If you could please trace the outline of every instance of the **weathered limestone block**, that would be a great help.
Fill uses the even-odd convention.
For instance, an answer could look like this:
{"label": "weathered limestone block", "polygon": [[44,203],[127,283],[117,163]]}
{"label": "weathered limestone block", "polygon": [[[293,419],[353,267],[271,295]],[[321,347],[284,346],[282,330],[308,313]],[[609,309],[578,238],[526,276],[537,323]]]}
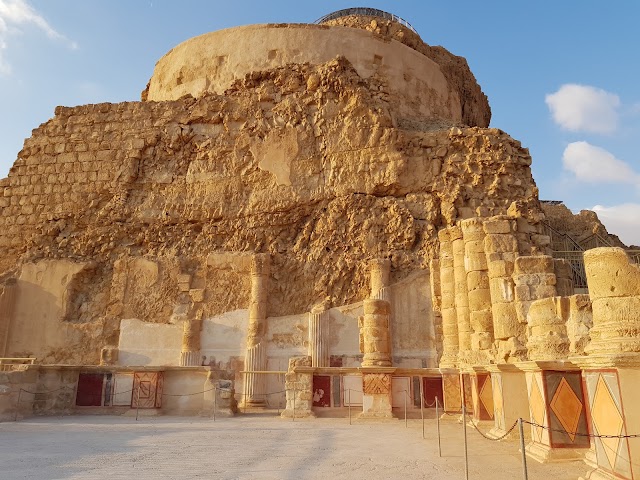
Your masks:
{"label": "weathered limestone block", "polygon": [[467,274],[465,268],[465,245],[460,227],[456,226],[450,229],[451,234],[454,269],[455,306],[456,308],[460,355],[464,356],[465,352],[471,350],[471,332],[469,303],[467,281]]}
{"label": "weathered limestone block", "polygon": [[518,320],[514,302],[515,296],[515,285],[512,277],[515,259],[518,254],[518,243],[515,235],[516,229],[516,221],[506,216],[497,216],[486,220],[482,226],[486,234],[484,243],[488,268],[493,320],[494,336],[496,340],[497,357],[503,360],[514,359],[522,359],[527,354],[523,344],[525,340],[525,327]]}
{"label": "weathered limestone block", "polygon": [[[297,357],[291,357],[289,360],[288,372],[285,376],[286,407],[280,415],[284,418],[305,418],[314,416],[312,409],[313,403],[313,374],[311,370],[311,357],[307,356],[301,356]],[[305,372],[294,372],[296,368],[305,369],[305,367],[311,371]]]}
{"label": "weathered limestone block", "polygon": [[235,397],[235,388],[233,380],[219,378],[220,372],[211,370],[207,375],[207,378],[204,383],[203,394],[203,408],[199,415],[209,417],[214,415],[214,407],[216,416],[231,417],[238,413],[238,403]]}
{"label": "weathered limestone block", "polygon": [[119,351],[117,347],[112,346],[102,347],[100,358],[100,365],[105,366],[116,365],[118,362]]}
{"label": "weathered limestone block", "polygon": [[570,353],[579,355],[584,354],[585,349],[590,340],[590,330],[593,325],[593,314],[591,301],[588,294],[577,294],[569,297],[569,317],[566,324],[567,330],[567,335],[570,341]]}
{"label": "weathered limestone block", "polygon": [[363,367],[381,366],[386,367],[391,366],[391,348],[389,326],[390,303],[383,300],[371,299],[364,300],[364,316],[361,323],[362,353],[364,354],[362,364]]}
{"label": "weathered limestone block", "polygon": [[570,340],[567,336],[565,316],[568,316],[569,306],[569,299],[565,297],[549,297],[531,302],[528,312],[528,327],[529,331],[527,345],[529,359],[538,361],[543,360],[560,360],[568,357]]}
{"label": "weathered limestone block", "polygon": [[534,256],[523,256],[517,257],[515,261],[513,279],[515,283],[515,303],[516,311],[520,323],[526,324],[529,307],[533,301],[544,298],[551,297],[555,297],[557,293],[555,286],[556,280],[554,272],[555,267],[553,258],[549,256],[538,255]]}
{"label": "weathered limestone block", "polygon": [[458,322],[455,300],[455,287],[454,266],[452,238],[452,233],[450,228],[446,228],[438,231],[438,236],[440,244],[439,261],[442,324],[443,336],[442,334],[443,349],[440,366],[444,368],[456,366],[459,349]]}
{"label": "weathered limestone block", "polygon": [[590,354],[610,354],[628,352],[640,352],[640,282],[640,266],[631,262],[625,251],[620,248],[597,248],[589,250],[584,253],[585,268],[593,312],[593,327],[590,332],[591,342],[586,350]]}
{"label": "weathered limestone block", "polygon": [[568,297],[574,295],[573,274],[571,264],[567,259],[554,259],[554,272],[556,276],[556,287],[558,296]]}
{"label": "weathered limestone block", "polygon": [[488,351],[493,345],[493,320],[491,310],[491,299],[488,268],[484,244],[486,235],[483,229],[483,221],[477,217],[461,221],[460,225],[464,239],[465,253],[465,266],[467,273],[468,298],[470,314],[470,321],[473,332],[471,339],[472,351]]}

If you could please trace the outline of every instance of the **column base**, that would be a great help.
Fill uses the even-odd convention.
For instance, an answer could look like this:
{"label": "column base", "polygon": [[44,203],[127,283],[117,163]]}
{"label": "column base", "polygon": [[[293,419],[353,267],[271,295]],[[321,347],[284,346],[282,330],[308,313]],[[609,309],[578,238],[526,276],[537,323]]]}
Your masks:
{"label": "column base", "polygon": [[305,410],[294,410],[290,409],[286,409],[281,412],[280,417],[283,418],[298,418],[302,419],[307,418],[315,418],[316,416],[313,411]]}
{"label": "column base", "polygon": [[584,453],[578,450],[567,448],[555,448],[535,442],[531,442],[526,447],[526,452],[529,457],[541,463],[552,463],[569,461],[582,460],[584,457]]}
{"label": "column base", "polygon": [[602,470],[598,468],[590,471],[586,473],[584,477],[583,476],[579,477],[579,480],[621,480],[621,477],[617,476],[613,474]]}
{"label": "column base", "polygon": [[201,366],[202,362],[202,357],[200,351],[196,351],[192,352],[181,352],[179,364],[181,366]]}
{"label": "column base", "polygon": [[501,438],[508,439],[514,439],[519,438],[518,427],[514,428],[509,434],[505,436],[507,431],[499,427],[495,427],[485,434],[489,437],[495,439]]}

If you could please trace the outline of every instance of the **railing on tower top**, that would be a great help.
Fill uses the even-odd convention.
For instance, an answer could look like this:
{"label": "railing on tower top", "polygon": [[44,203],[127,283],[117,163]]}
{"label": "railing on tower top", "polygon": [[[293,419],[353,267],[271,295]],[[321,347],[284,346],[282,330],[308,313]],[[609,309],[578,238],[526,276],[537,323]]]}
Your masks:
{"label": "railing on tower top", "polygon": [[313,23],[320,24],[331,20],[352,15],[361,15],[379,17],[386,19],[391,20],[404,26],[417,34],[417,32],[411,24],[402,18],[387,12],[373,8],[361,7],[357,7],[353,8],[349,8],[336,11],[326,15],[318,19]]}
{"label": "railing on tower top", "polygon": [[[551,246],[554,258],[562,258],[568,260],[571,265],[573,276],[574,288],[581,289],[587,289],[586,273],[584,267],[583,255],[584,251],[600,247],[610,247],[614,245],[606,238],[597,233],[593,234],[578,242],[570,236],[556,230],[546,222],[544,223],[545,233],[551,238]],[[633,262],[640,264],[640,250],[627,250],[627,253]]]}

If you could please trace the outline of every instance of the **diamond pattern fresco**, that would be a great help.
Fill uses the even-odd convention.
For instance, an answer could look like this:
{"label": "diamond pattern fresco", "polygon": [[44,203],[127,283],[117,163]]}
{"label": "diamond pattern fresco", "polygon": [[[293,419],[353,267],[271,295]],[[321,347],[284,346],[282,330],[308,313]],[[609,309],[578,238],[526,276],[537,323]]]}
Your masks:
{"label": "diamond pattern fresco", "polygon": [[[531,384],[529,396],[529,403],[532,421],[539,425],[545,425],[545,419],[546,407],[544,399],[536,378],[534,374],[531,379]],[[532,429],[532,436],[534,441],[541,443],[542,439],[543,428],[534,426]]]}
{"label": "diamond pattern fresco", "polygon": [[[593,430],[596,435],[610,435],[614,436],[626,434],[625,419],[621,405],[617,373],[613,371],[589,371],[585,373]],[[596,438],[594,440],[599,467],[603,469],[614,473],[621,478],[628,479],[632,478],[628,440],[623,438]]]}
{"label": "diamond pattern fresco", "polygon": [[587,425],[584,397],[582,387],[582,377],[580,372],[544,371],[543,376],[546,393],[549,404],[548,419],[550,446],[556,448],[560,447],[583,448],[588,448],[590,444]]}
{"label": "diamond pattern fresco", "polygon": [[575,434],[583,407],[581,402],[568,384],[565,378],[563,378],[550,404],[551,409],[556,415],[558,419],[568,434],[572,441],[575,441]]}

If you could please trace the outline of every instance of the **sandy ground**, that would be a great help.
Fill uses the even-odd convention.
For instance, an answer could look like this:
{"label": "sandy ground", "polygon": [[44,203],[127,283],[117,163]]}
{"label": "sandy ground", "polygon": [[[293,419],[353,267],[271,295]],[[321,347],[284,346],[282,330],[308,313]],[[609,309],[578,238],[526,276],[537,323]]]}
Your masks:
{"label": "sandy ground", "polygon": [[[451,421],[442,424],[442,458],[438,458],[436,425],[433,415],[425,421],[426,439],[422,440],[422,423],[420,419],[409,420],[407,429],[403,420],[374,423],[355,422],[350,426],[347,418],[324,418],[290,421],[271,416],[249,414],[234,418],[211,419],[172,417],[144,417],[137,422],[132,417],[84,416],[39,418],[0,424],[0,478],[4,480],[25,479],[100,479],[279,479],[296,480],[337,478],[342,479],[464,479],[462,425]],[[495,442],[484,439],[470,428],[468,432],[469,445],[470,479],[522,479],[523,475],[517,440]],[[582,462],[545,465],[529,460],[529,480],[575,479],[589,470]]]}

